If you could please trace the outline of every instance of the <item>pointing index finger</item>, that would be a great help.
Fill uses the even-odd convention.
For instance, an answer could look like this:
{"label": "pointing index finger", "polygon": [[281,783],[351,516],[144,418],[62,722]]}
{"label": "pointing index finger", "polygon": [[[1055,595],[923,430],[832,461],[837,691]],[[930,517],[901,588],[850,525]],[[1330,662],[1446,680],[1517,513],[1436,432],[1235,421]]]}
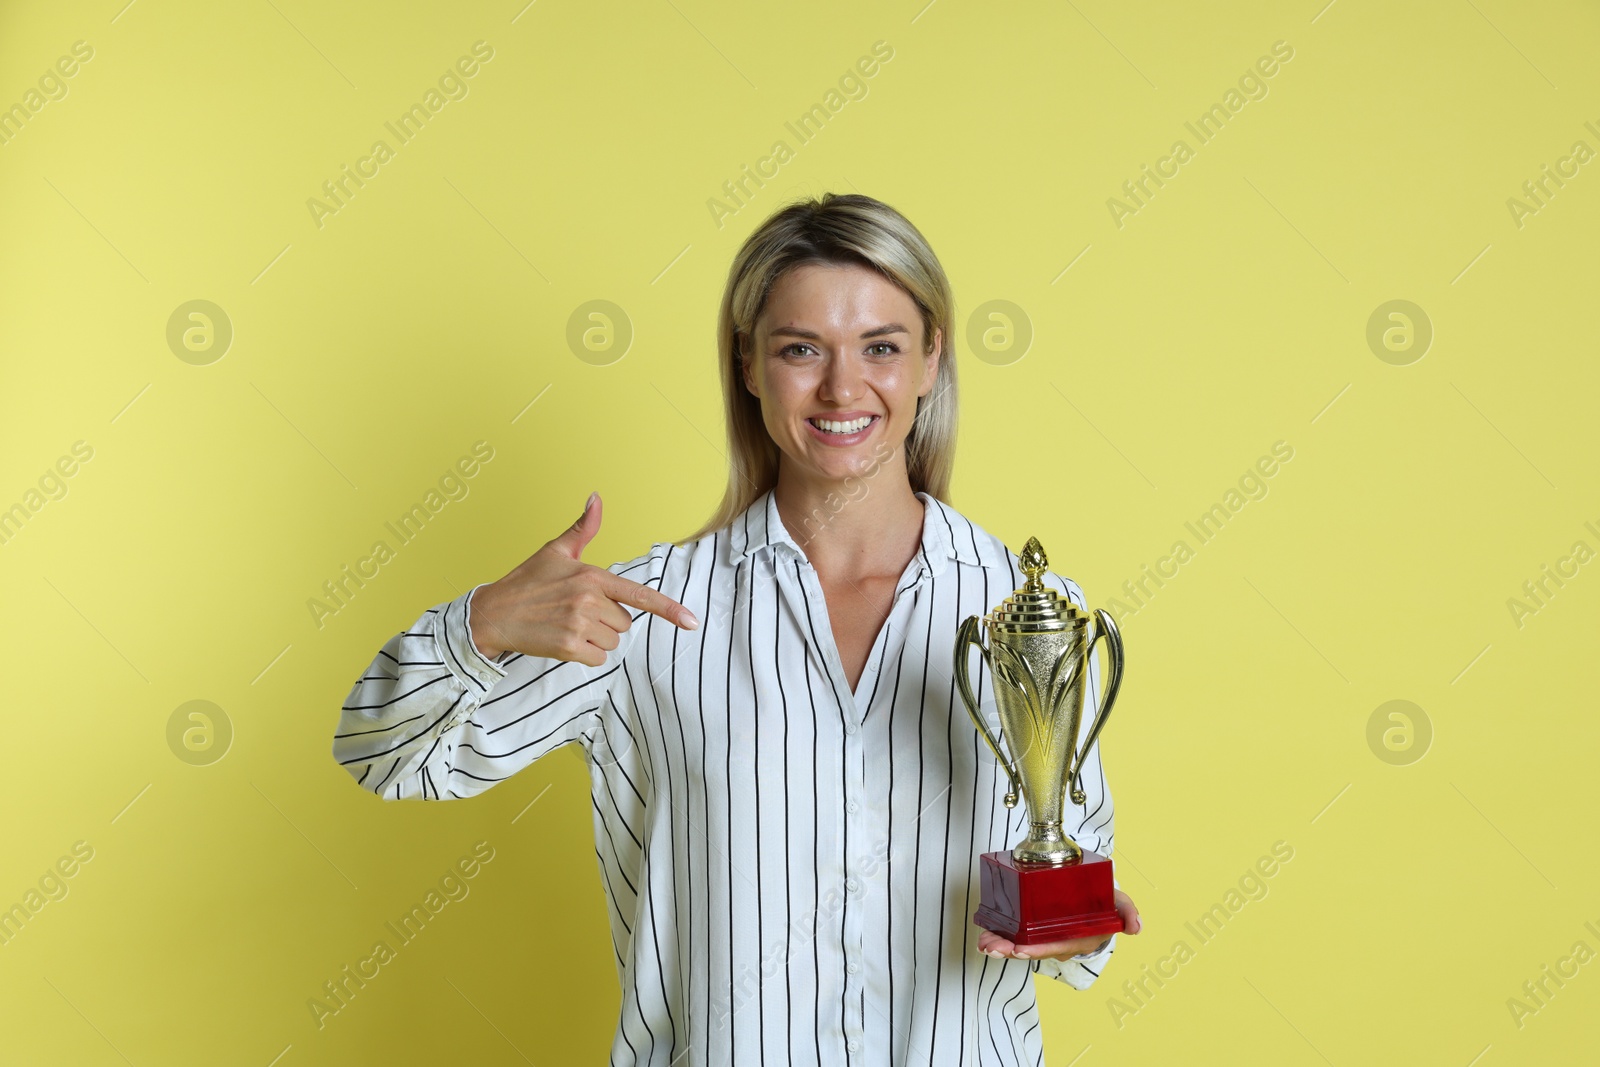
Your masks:
{"label": "pointing index finger", "polygon": [[686,607],[652,587],[638,583],[607,571],[602,588],[606,595],[618,603],[637,607],[656,615],[674,624],[690,630],[698,628],[700,622]]}

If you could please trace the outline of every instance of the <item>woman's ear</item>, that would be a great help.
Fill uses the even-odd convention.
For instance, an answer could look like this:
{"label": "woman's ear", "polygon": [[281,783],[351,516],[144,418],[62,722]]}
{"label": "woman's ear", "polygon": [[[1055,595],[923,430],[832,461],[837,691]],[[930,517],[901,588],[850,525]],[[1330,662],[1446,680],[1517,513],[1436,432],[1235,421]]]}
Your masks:
{"label": "woman's ear", "polygon": [[741,370],[741,374],[745,387],[749,393],[759,398],[760,394],[756,382],[751,360],[748,355],[749,347],[748,338],[745,334],[736,332],[734,336],[734,357],[738,362]]}
{"label": "woman's ear", "polygon": [[931,390],[937,380],[938,364],[942,356],[942,327],[935,329],[929,350],[925,357],[924,387],[919,392],[919,396],[926,396]]}

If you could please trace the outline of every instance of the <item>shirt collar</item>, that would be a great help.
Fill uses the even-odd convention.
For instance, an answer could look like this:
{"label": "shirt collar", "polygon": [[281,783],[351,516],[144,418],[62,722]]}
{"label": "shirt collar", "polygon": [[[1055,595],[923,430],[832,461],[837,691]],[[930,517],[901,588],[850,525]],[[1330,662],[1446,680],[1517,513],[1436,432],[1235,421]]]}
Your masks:
{"label": "shirt collar", "polygon": [[[805,561],[808,557],[783,524],[776,505],[774,488],[768,488],[731,522],[728,532],[729,564],[736,565],[745,558],[763,551],[771,558],[786,557]],[[925,506],[920,558],[924,561],[923,571],[936,576],[943,573],[950,558],[973,565],[984,565],[973,543],[971,524],[949,505],[922,490],[914,494]]]}

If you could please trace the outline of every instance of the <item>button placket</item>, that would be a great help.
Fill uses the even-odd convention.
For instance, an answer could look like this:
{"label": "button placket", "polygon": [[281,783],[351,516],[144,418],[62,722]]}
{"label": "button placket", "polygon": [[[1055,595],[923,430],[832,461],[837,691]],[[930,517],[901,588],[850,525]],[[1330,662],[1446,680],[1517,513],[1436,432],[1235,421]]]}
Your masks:
{"label": "button placket", "polygon": [[848,808],[856,803],[853,798],[864,795],[865,761],[861,727],[853,720],[847,719],[845,725],[845,765],[846,831],[842,840],[848,843],[841,858],[844,877],[845,902],[844,925],[845,966],[844,983],[846,991],[844,1027],[849,1052],[859,1052],[864,1034],[864,1019],[862,1015],[862,986],[861,963],[864,950],[863,907],[859,897],[863,888],[854,866],[853,853],[860,850],[863,840],[858,820]]}

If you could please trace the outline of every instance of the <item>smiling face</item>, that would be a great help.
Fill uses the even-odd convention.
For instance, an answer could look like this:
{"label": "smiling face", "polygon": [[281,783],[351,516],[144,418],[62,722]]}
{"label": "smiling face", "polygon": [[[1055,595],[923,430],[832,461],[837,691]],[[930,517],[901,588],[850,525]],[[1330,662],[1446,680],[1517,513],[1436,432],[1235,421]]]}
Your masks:
{"label": "smiling face", "polygon": [[745,388],[761,399],[763,421],[792,476],[821,483],[838,482],[885,462],[905,463],[900,449],[912,427],[919,398],[933,390],[942,343],[942,331],[935,330],[931,348],[925,348],[922,316],[910,295],[878,272],[860,265],[806,264],[787,271],[773,286],[751,337],[743,338]]}

